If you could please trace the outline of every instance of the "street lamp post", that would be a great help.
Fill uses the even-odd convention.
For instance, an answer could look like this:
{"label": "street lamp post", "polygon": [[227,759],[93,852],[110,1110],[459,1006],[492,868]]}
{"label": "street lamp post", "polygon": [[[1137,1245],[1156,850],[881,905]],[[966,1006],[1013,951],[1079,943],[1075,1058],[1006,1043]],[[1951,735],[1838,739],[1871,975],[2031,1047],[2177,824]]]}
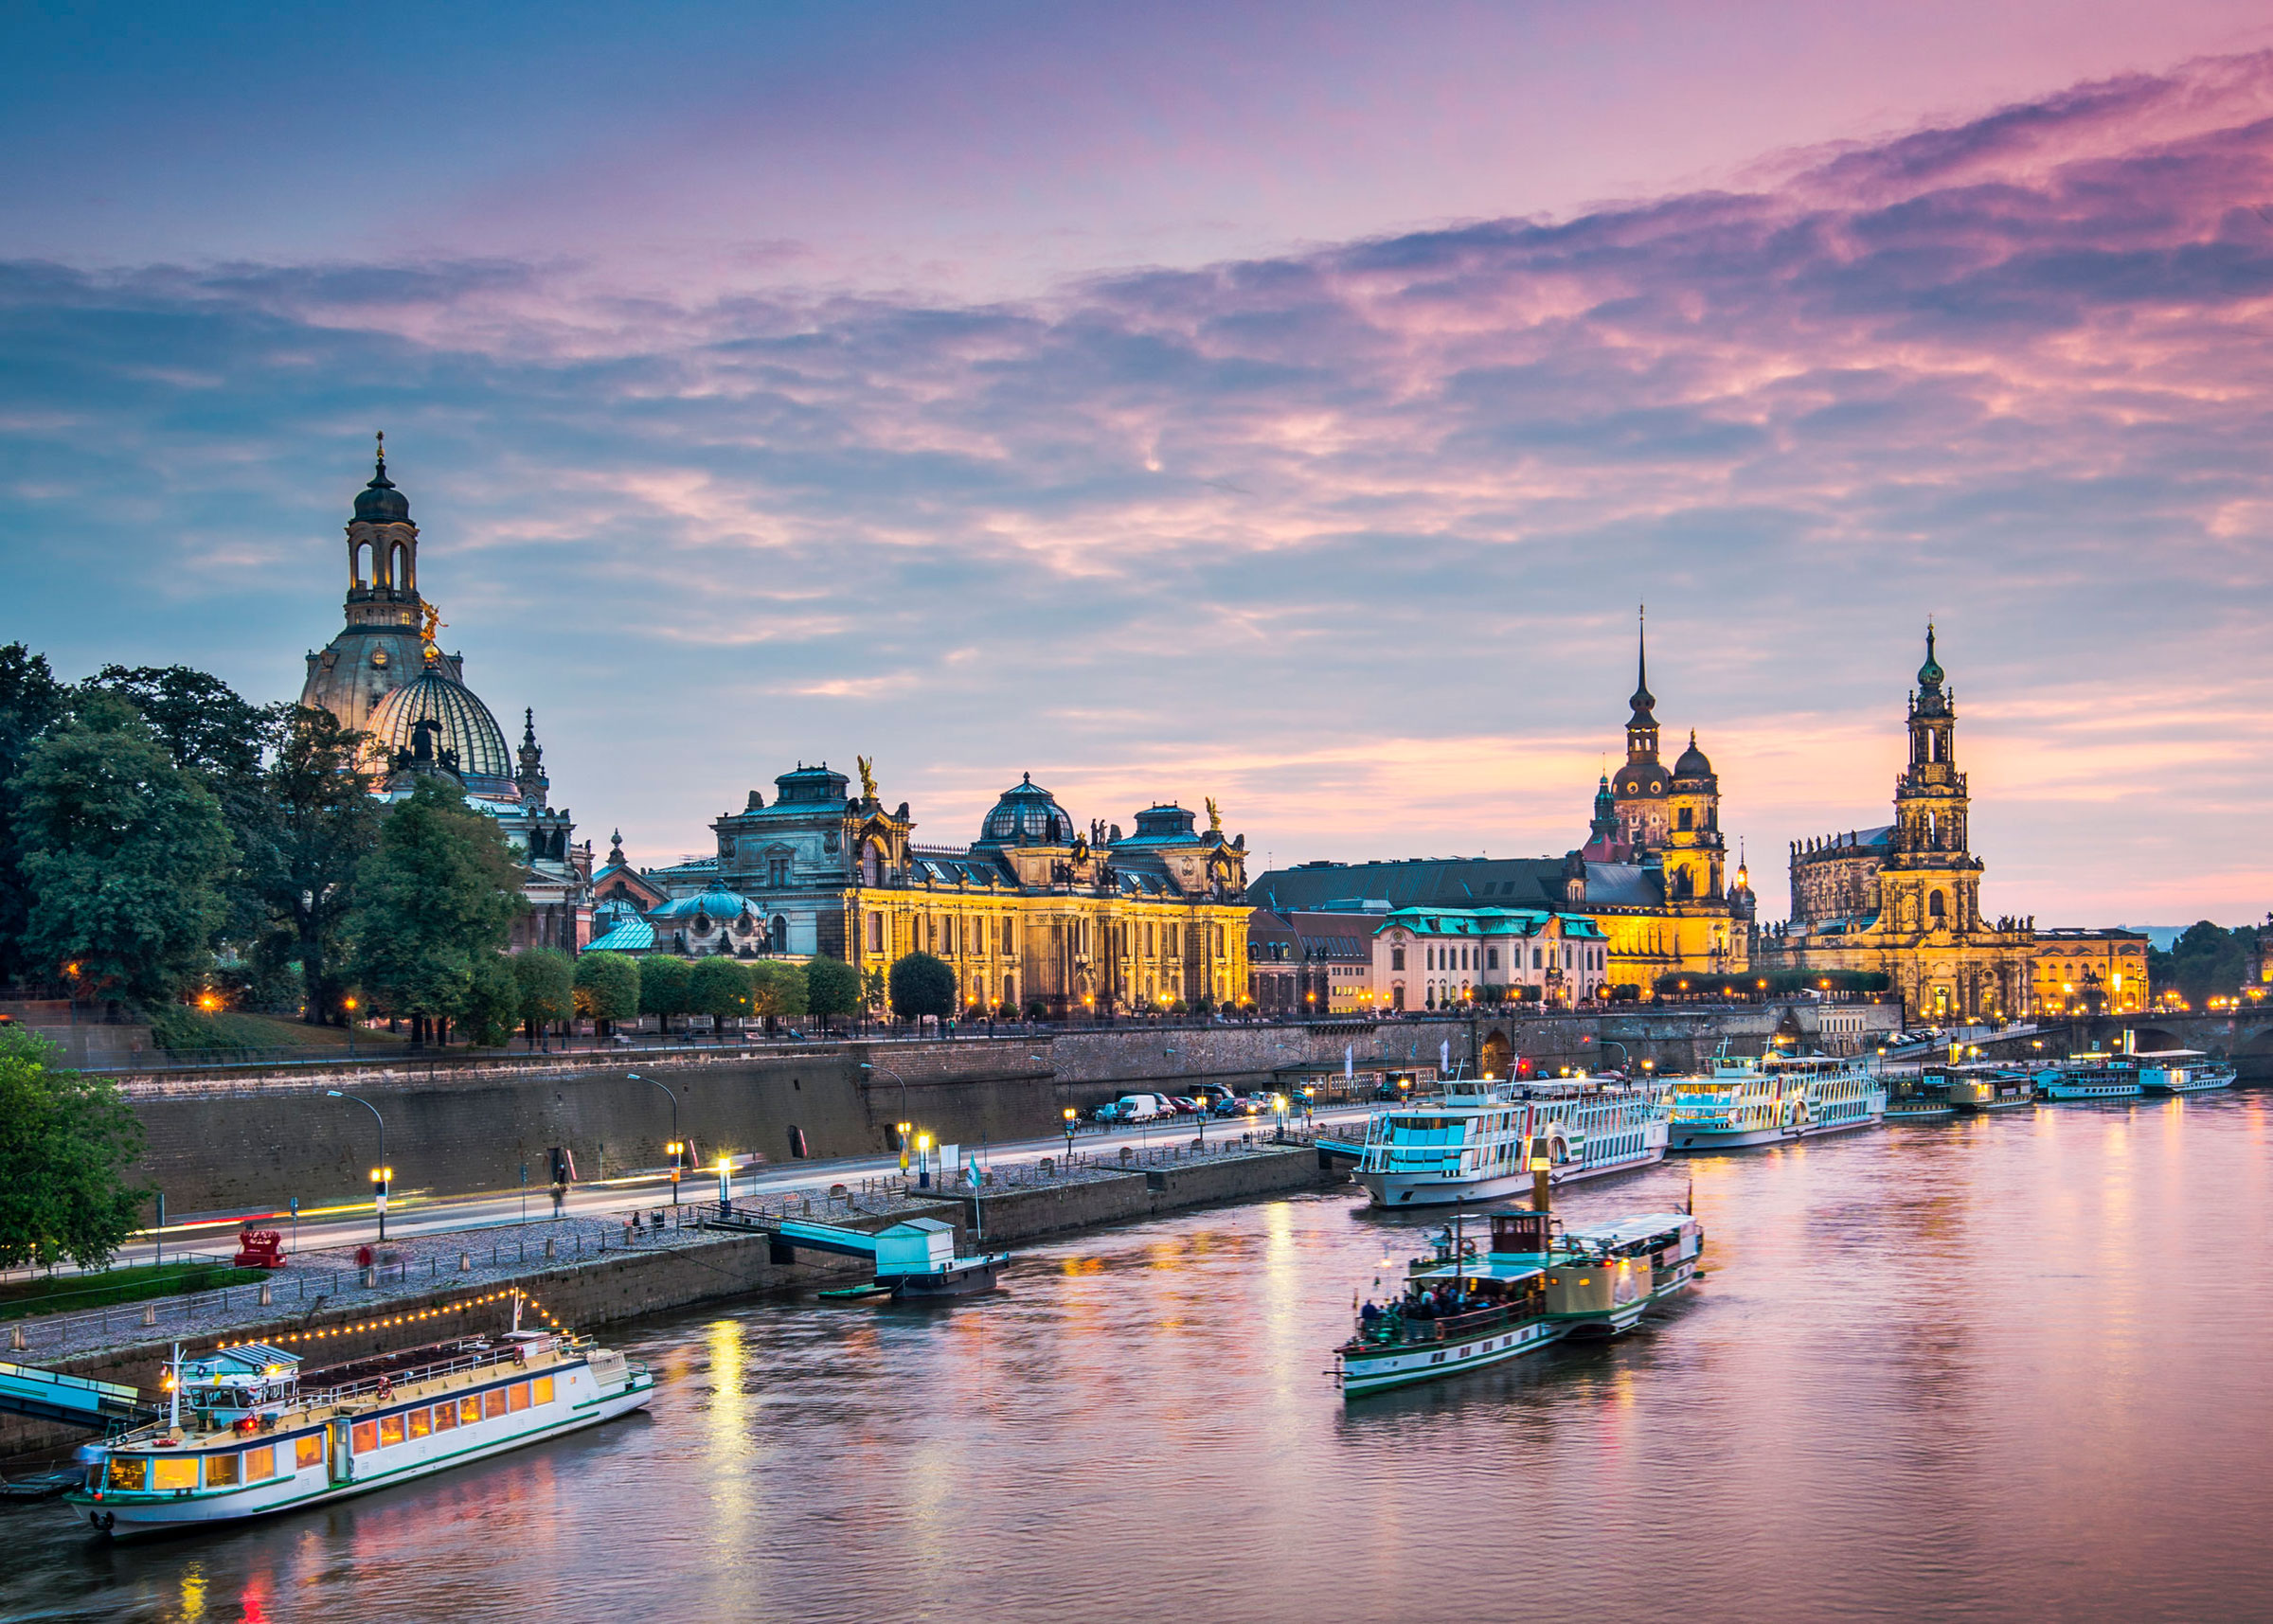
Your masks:
{"label": "street lamp post", "polygon": [[349,1058],[354,1058],[355,1052],[354,1046],[356,1019],[355,1012],[358,1007],[357,999],[350,995],[345,999],[344,1006],[347,1017],[347,1035],[348,1054]]}
{"label": "street lamp post", "polygon": [[392,1169],[386,1163],[385,1149],[385,1118],[368,1100],[338,1090],[327,1090],[328,1097],[350,1099],[362,1105],[372,1114],[378,1125],[379,1166],[373,1169],[374,1202],[377,1218],[379,1241],[384,1242],[387,1197]]}
{"label": "street lamp post", "polygon": [[637,1074],[627,1074],[627,1080],[645,1081],[665,1093],[672,1104],[672,1127],[671,1139],[668,1149],[671,1158],[671,1202],[674,1206],[679,1204],[679,1187],[685,1160],[685,1145],[679,1133],[679,1103],[674,1093],[656,1080],[645,1078]]}
{"label": "street lamp post", "polygon": [[1066,1154],[1069,1165],[1073,1152],[1078,1118],[1077,1109],[1069,1105],[1063,1109],[1064,1130],[1067,1148]]}

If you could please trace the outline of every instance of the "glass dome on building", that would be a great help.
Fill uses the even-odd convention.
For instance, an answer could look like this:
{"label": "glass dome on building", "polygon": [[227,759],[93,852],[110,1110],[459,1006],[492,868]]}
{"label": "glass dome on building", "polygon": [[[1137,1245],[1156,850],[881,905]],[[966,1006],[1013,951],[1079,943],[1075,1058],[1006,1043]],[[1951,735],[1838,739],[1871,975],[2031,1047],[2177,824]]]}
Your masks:
{"label": "glass dome on building", "polygon": [[1076,829],[1071,817],[1046,790],[1031,783],[1030,774],[1023,776],[1021,784],[1004,792],[984,821],[979,843],[1007,846],[1072,845]]}
{"label": "glass dome on building", "polygon": [[448,677],[430,664],[417,678],[382,698],[364,725],[384,763],[393,763],[399,751],[415,753],[420,723],[428,722],[434,754],[452,753],[458,776],[470,793],[490,799],[519,801],[513,776],[513,761],[498,723],[482,701],[462,684]]}

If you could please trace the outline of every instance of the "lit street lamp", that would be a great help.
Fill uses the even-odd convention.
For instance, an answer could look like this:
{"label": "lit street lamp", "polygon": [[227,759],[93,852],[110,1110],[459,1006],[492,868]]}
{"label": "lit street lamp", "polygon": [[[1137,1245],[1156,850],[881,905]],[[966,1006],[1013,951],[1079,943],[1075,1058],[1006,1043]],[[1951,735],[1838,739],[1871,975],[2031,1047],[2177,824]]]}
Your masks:
{"label": "lit street lamp", "polygon": [[371,1180],[374,1187],[374,1204],[377,1217],[379,1241],[384,1242],[388,1192],[391,1184],[392,1169],[387,1166],[385,1151],[385,1119],[369,1100],[335,1090],[327,1090],[328,1097],[350,1099],[369,1110],[378,1125],[379,1166],[372,1169]]}
{"label": "lit street lamp", "polygon": [[348,1054],[349,1058],[354,1058],[354,1048],[356,1019],[355,1012],[358,1007],[357,999],[350,995],[344,1000],[344,1007],[347,1018],[347,1033]]}
{"label": "lit street lamp", "polygon": [[1078,1118],[1077,1109],[1071,1106],[1067,1106],[1063,1109],[1064,1128],[1066,1144],[1066,1152],[1069,1163],[1073,1152]]}

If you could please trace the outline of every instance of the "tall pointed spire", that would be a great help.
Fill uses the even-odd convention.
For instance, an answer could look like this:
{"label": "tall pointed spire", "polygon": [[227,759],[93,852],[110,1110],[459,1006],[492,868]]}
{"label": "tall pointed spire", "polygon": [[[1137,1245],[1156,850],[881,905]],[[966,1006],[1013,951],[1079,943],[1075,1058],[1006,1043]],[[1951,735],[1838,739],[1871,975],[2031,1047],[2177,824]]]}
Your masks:
{"label": "tall pointed spire", "polygon": [[1646,605],[1642,605],[1638,612],[1638,687],[1630,702],[1635,719],[1629,725],[1639,723],[1655,726],[1654,707],[1655,698],[1648,688],[1646,671]]}

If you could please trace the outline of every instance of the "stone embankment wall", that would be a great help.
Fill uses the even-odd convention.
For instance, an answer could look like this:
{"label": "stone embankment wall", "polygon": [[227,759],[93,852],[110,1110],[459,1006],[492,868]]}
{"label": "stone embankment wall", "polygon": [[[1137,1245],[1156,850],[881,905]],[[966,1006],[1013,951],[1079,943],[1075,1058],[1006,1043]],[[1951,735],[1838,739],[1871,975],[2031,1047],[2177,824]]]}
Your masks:
{"label": "stone embankment wall", "polygon": [[[1738,1053],[1760,1053],[1785,1010],[1756,1010],[1173,1027],[1128,1026],[1051,1034],[647,1052],[404,1060],[119,1074],[149,1139],[136,1178],[168,1193],[170,1212],[263,1211],[366,1199],[377,1151],[374,1123],[358,1105],[326,1098],[328,1088],[366,1097],[385,1115],[398,1190],[450,1194],[516,1188],[525,1165],[532,1187],[547,1184],[550,1147],[568,1147],[583,1180],[662,1164],[673,1125],[672,1107],[651,1080],[677,1095],[677,1128],[705,1157],[755,1151],[773,1164],[790,1160],[796,1142],[817,1160],[883,1153],[891,1123],[909,1120],[954,1143],[1001,1142],[1054,1133],[1067,1105],[1083,1111],[1128,1091],[1184,1092],[1201,1080],[1261,1087],[1292,1067],[1339,1066],[1350,1050],[1359,1066],[1433,1066],[1444,1051],[1473,1073],[1484,1054],[1530,1057],[1541,1070],[1649,1061],[1662,1072],[1689,1069],[1725,1041]],[[1830,1006],[1890,1026],[1894,1006]],[[1796,1006],[1801,1031],[1813,1033],[1824,1008]]]}

